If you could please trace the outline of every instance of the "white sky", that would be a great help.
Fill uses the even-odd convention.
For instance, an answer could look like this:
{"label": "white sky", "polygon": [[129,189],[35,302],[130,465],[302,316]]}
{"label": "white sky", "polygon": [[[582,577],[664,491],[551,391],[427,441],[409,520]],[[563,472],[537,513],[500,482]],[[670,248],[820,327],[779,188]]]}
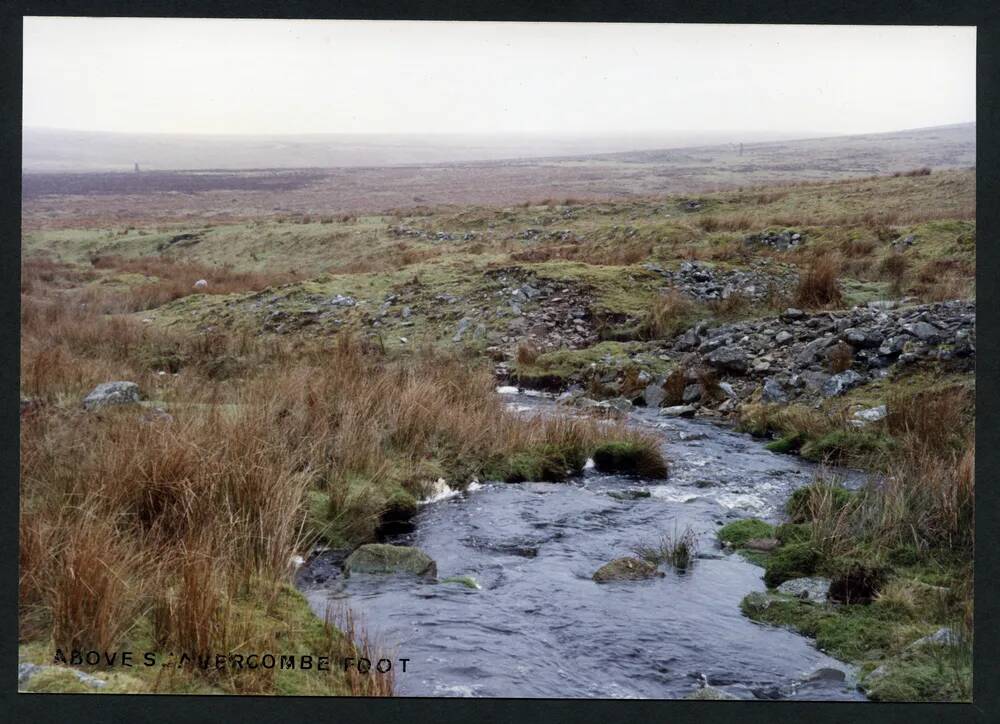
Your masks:
{"label": "white sky", "polygon": [[590,134],[692,130],[812,130],[836,133],[889,131],[975,120],[975,28],[957,27],[794,26],[436,22],[382,21],[24,18],[23,125],[85,130],[173,133],[526,133]]}

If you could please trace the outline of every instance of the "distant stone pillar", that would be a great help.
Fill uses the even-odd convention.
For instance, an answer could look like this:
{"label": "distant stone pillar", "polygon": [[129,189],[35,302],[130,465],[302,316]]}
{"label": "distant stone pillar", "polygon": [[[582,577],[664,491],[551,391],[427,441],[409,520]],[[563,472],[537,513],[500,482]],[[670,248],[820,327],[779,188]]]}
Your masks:
{"label": "distant stone pillar", "polygon": [[140,168],[138,162],[135,162],[134,165],[134,171],[135,173],[139,173],[140,172]]}

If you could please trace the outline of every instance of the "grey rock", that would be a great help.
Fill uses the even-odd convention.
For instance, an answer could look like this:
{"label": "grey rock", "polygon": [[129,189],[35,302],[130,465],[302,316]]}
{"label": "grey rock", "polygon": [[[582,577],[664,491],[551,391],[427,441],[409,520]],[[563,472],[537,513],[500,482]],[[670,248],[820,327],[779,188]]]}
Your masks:
{"label": "grey rock", "polygon": [[830,579],[819,577],[809,577],[807,578],[799,578],[786,581],[779,585],[776,590],[780,593],[796,597],[810,603],[826,603],[831,581]]}
{"label": "grey rock", "polygon": [[853,370],[847,370],[831,377],[824,383],[821,389],[822,394],[828,397],[840,395],[862,383],[864,378],[858,373]]}
{"label": "grey rock", "polygon": [[90,411],[104,406],[121,405],[138,403],[140,399],[139,387],[136,383],[128,381],[116,381],[99,384],[83,400],[84,407]]}
{"label": "grey rock", "polygon": [[920,638],[910,644],[907,648],[920,648],[928,645],[949,646],[957,646],[960,642],[960,637],[950,628],[946,627],[942,627],[933,634]]}
{"label": "grey rock", "polygon": [[18,683],[19,687],[26,686],[33,677],[45,671],[52,669],[57,669],[70,672],[82,683],[87,686],[92,688],[101,689],[107,687],[107,682],[104,680],[81,671],[72,668],[49,665],[40,665],[29,663],[20,663],[18,666]]}
{"label": "grey rock", "polygon": [[680,405],[661,408],[659,412],[660,416],[675,417],[691,417],[695,414],[696,408],[692,405]]}
{"label": "grey rock", "polygon": [[815,391],[821,390],[831,376],[827,373],[816,371],[808,370],[801,373],[800,378],[803,384],[809,389]]}
{"label": "grey rock", "polygon": [[926,322],[918,322],[911,324],[906,324],[902,326],[904,331],[925,342],[934,343],[940,340],[941,336],[940,330]]}
{"label": "grey rock", "polygon": [[471,325],[472,321],[469,317],[465,317],[460,319],[457,325],[456,331],[452,338],[453,343],[461,341],[462,337]]}
{"label": "grey rock", "polygon": [[762,391],[762,398],[764,402],[773,403],[786,403],[788,400],[788,396],[781,382],[772,377],[765,379]]}
{"label": "grey rock", "polygon": [[786,330],[782,330],[776,335],[775,340],[776,344],[782,345],[794,339],[794,335]]}
{"label": "grey rock", "polygon": [[696,328],[691,328],[678,337],[675,342],[675,347],[680,351],[684,351],[691,350],[699,344],[700,338]]}
{"label": "grey rock", "polygon": [[643,397],[646,405],[650,407],[659,407],[667,396],[661,385],[653,383],[648,385],[647,385],[643,392]]}
{"label": "grey rock", "polygon": [[796,308],[788,308],[781,316],[783,320],[792,321],[804,318],[806,314],[801,310]]}
{"label": "grey rock", "polygon": [[708,363],[714,368],[735,373],[743,373],[747,371],[749,362],[747,353],[738,347],[734,346],[726,346],[715,350],[710,353],[707,358]]}
{"label": "grey rock", "polygon": [[859,426],[879,421],[885,418],[887,414],[887,409],[886,405],[881,405],[876,407],[859,410],[854,413],[852,417],[852,422]]}
{"label": "grey rock", "polygon": [[731,384],[723,381],[718,383],[718,387],[728,398],[733,399],[737,398],[738,396],[735,390]]}
{"label": "grey rock", "polygon": [[683,392],[682,397],[684,403],[689,403],[697,401],[701,398],[702,392],[700,384],[692,384],[686,386]]}
{"label": "grey rock", "polygon": [[327,302],[331,306],[348,307],[352,307],[357,304],[357,300],[349,296],[337,294]]}

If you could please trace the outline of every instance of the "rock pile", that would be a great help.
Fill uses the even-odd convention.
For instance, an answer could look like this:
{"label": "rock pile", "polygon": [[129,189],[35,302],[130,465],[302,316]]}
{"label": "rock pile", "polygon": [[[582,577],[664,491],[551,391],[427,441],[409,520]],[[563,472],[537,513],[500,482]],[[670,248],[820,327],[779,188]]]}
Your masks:
{"label": "rock pile", "polygon": [[764,246],[781,251],[785,251],[791,248],[796,248],[805,242],[805,236],[799,232],[790,230],[776,231],[768,230],[760,233],[749,235],[744,238],[744,245],[755,247],[759,247]]}
{"label": "rock pile", "polygon": [[[745,398],[760,386],[764,402],[787,402],[799,397],[827,397],[840,395],[855,387],[886,375],[891,367],[933,360],[947,362],[962,370],[973,369],[976,347],[974,301],[952,301],[892,308],[882,302],[856,307],[852,310],[809,314],[791,308],[777,318],[739,322],[710,329],[698,324],[677,338],[667,347],[671,356],[687,355],[690,363],[714,369],[719,375],[732,378],[732,386],[738,397]],[[848,355],[849,367],[837,373],[830,372],[830,355],[835,347]],[[871,412],[870,417],[876,419],[879,412]]]}
{"label": "rock pile", "polygon": [[735,294],[739,294],[753,301],[761,301],[773,291],[788,289],[796,283],[797,277],[794,272],[784,272],[773,269],[765,259],[756,266],[746,270],[718,271],[706,264],[688,261],[682,263],[677,271],[665,270],[655,264],[649,263],[645,265],[646,269],[662,276],[669,286],[698,301],[708,301],[726,299]]}

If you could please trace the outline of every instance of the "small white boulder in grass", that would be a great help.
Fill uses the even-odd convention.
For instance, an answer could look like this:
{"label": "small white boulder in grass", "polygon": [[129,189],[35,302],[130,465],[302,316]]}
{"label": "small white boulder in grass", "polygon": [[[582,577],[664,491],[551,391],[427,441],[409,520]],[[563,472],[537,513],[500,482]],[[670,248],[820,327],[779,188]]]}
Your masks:
{"label": "small white boulder in grass", "polygon": [[518,388],[513,386],[499,386],[495,389],[497,394],[506,395],[514,395],[518,394]]}
{"label": "small white boulder in grass", "polygon": [[194,284],[194,289],[202,289],[207,288],[208,284],[207,280],[203,279],[198,279]]}

